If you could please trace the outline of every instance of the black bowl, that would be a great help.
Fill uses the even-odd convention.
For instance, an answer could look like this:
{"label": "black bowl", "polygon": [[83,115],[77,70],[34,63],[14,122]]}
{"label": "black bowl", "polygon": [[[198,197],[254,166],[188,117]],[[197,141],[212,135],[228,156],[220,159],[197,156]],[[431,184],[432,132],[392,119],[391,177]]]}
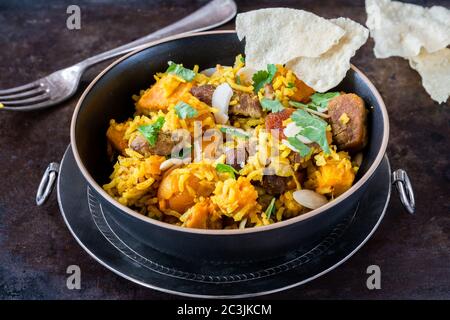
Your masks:
{"label": "black bowl", "polygon": [[379,93],[363,73],[354,67],[349,70],[346,77],[336,89],[357,94],[365,100],[367,106],[371,107],[369,117],[369,143],[364,152],[364,158],[355,183],[349,190],[333,201],[320,208],[294,218],[267,226],[240,230],[204,230],[183,228],[148,218],[120,204],[106,193],[100,186],[108,181],[108,176],[113,170],[106,154],[106,132],[110,119],[125,120],[133,114],[134,106],[131,96],[148,87],[154,82],[152,75],[167,69],[167,62],[171,60],[189,67],[199,64],[201,69],[211,67],[217,64],[232,65],[236,55],[244,52],[244,45],[238,40],[234,31],[215,31],[175,37],[154,43],[145,48],[134,52],[114,62],[92,81],[81,97],[74,112],[71,127],[71,142],[75,158],[79,168],[89,184],[98,195],[103,207],[120,226],[138,240],[164,252],[184,258],[229,261],[241,261],[263,259],[279,255],[296,248],[308,246],[324,237],[335,225],[352,214],[367,186],[369,180],[380,164],[387,147],[389,128],[387,111]]}

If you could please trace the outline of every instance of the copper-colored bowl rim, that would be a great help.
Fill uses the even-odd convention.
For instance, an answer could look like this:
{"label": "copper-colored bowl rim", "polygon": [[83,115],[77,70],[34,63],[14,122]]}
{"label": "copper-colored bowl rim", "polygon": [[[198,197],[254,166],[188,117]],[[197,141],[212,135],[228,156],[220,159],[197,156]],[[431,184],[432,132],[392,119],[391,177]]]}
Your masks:
{"label": "copper-colored bowl rim", "polygon": [[220,34],[228,34],[235,33],[235,30],[219,30],[217,31],[212,31],[193,33],[188,33],[170,37],[150,43],[116,60],[103,70],[89,85],[85,90],[79,100],[75,108],[71,122],[70,135],[70,139],[74,156],[77,164],[82,174],[86,180],[95,190],[105,200],[125,213],[139,219],[144,223],[148,223],[152,224],[175,231],[206,235],[233,235],[238,234],[262,232],[276,228],[282,228],[310,218],[330,209],[337,204],[345,200],[354,192],[365,184],[372,176],[380,164],[386,151],[389,135],[389,125],[388,114],[385,105],[381,96],[370,80],[355,66],[351,65],[351,69],[357,73],[369,88],[371,92],[375,97],[380,107],[382,113],[384,131],[381,146],[375,159],[365,174],[349,189],[334,200],[319,208],[288,220],[274,223],[269,225],[244,229],[218,230],[196,229],[182,227],[159,221],[145,216],[121,204],[110,196],[93,178],[87,170],[82,161],[78,152],[75,136],[75,125],[77,121],[78,115],[85,98],[92,88],[102,76],[116,65],[137,53],[154,46],[171,41],[191,37]]}

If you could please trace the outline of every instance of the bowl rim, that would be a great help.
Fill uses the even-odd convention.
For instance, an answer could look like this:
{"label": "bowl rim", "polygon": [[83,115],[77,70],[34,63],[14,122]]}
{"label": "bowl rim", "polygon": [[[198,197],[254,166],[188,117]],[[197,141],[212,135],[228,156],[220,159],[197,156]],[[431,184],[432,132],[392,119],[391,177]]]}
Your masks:
{"label": "bowl rim", "polygon": [[368,77],[351,63],[351,69],[357,73],[365,83],[379,104],[382,114],[384,130],[381,146],[374,161],[365,174],[350,188],[334,200],[319,208],[299,216],[287,220],[274,223],[269,225],[243,229],[218,230],[210,229],[201,229],[187,228],[156,220],[143,215],[120,203],[109,195],[94,179],[90,174],[84,165],[78,152],[75,136],[75,129],[80,109],[86,97],[90,92],[92,88],[106,73],[118,64],[132,56],[144,50],[157,45],[177,40],[191,37],[216,35],[237,33],[235,30],[215,30],[210,31],[191,33],[185,33],[158,40],[142,46],[135,50],[117,59],[100,72],[91,82],[84,91],[77,103],[72,117],[70,129],[70,140],[75,160],[79,169],[86,180],[102,198],[121,211],[146,223],[174,231],[206,235],[231,235],[252,233],[268,231],[273,229],[286,227],[296,223],[310,218],[324,212],[345,200],[366,183],[372,176],[380,164],[386,151],[389,137],[389,120],[387,110],[384,102],[380,94]]}

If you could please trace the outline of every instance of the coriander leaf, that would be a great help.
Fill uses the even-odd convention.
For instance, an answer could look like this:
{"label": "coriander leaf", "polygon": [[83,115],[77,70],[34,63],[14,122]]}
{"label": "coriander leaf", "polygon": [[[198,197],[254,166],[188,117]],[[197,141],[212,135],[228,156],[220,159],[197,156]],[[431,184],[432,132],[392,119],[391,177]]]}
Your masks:
{"label": "coriander leaf", "polygon": [[179,102],[175,107],[175,111],[177,115],[180,119],[192,118],[198,115],[198,111],[188,104],[184,102]]}
{"label": "coriander leaf", "polygon": [[155,146],[159,133],[165,122],[165,118],[161,116],[152,124],[147,125],[143,125],[139,127],[138,126],[138,131],[145,137],[151,146]]}
{"label": "coriander leaf", "polygon": [[242,56],[241,55],[240,60],[242,63],[245,63],[245,58],[246,57]]}
{"label": "coriander leaf", "polygon": [[236,83],[239,85],[241,85],[241,79],[239,75],[237,76],[236,77]]}
{"label": "coriander leaf", "polygon": [[239,174],[237,170],[235,170],[232,166],[225,164],[217,164],[216,167],[217,172],[225,173],[229,173],[232,178],[235,179],[237,179],[236,178],[235,174]]}
{"label": "coriander leaf", "polygon": [[287,140],[291,146],[295,148],[298,153],[299,153],[301,157],[303,157],[307,156],[310,152],[311,151],[310,147],[309,147],[298,139],[294,137],[288,137]]}
{"label": "coriander leaf", "polygon": [[270,219],[271,214],[273,214],[275,210],[275,202],[276,198],[274,196],[271,201],[265,212],[265,214],[268,220],[269,219]]}
{"label": "coriander leaf", "polygon": [[328,123],[316,116],[312,115],[306,111],[301,109],[297,109],[291,116],[291,118],[301,130],[299,134],[318,144],[325,153],[329,155],[330,150],[326,136],[326,130]]}
{"label": "coriander leaf", "polygon": [[267,67],[267,71],[263,70],[261,70],[255,73],[252,78],[253,82],[254,90],[254,92],[258,93],[260,89],[264,87],[265,84],[271,83],[277,71],[277,67],[273,64],[268,64]]}
{"label": "coriander leaf", "polygon": [[268,98],[263,98],[260,102],[263,109],[268,111],[275,112],[279,112],[283,110],[284,108],[284,107],[281,102],[275,99],[276,100],[266,99]]}
{"label": "coriander leaf", "polygon": [[170,61],[168,62],[169,66],[166,72],[166,73],[171,74],[173,74],[189,82],[193,80],[195,77],[195,72],[189,69],[185,68],[180,64],[175,64],[174,62]]}
{"label": "coriander leaf", "polygon": [[299,109],[292,113],[291,118],[299,127],[305,128],[309,126],[315,127],[318,128],[323,129],[325,130],[328,124],[327,122],[316,116],[311,114],[303,109]]}
{"label": "coriander leaf", "polygon": [[311,110],[317,111],[317,106],[311,103],[305,104],[300,102],[294,101],[289,101],[289,104],[297,108],[306,108],[313,109]]}
{"label": "coriander leaf", "polygon": [[330,151],[327,139],[326,138],[326,128],[325,130],[325,134],[324,134],[322,129],[320,129],[312,127],[308,127],[301,131],[301,135],[307,138],[312,141],[316,142],[326,154],[330,154]]}
{"label": "coriander leaf", "polygon": [[340,93],[338,92],[329,92],[325,93],[315,93],[310,97],[311,99],[312,104],[313,104],[323,109],[326,109],[328,105],[328,102],[335,97],[340,95]]}
{"label": "coriander leaf", "polygon": [[229,134],[233,136],[246,139],[250,138],[250,134],[242,130],[232,127],[226,127],[224,126],[220,128],[220,131],[224,133]]}
{"label": "coriander leaf", "polygon": [[287,86],[287,88],[292,88],[296,85],[294,83],[290,82],[289,82]]}
{"label": "coriander leaf", "polygon": [[253,82],[254,90],[256,93],[263,87],[268,77],[268,72],[263,70],[262,70],[255,73],[252,78]]}
{"label": "coriander leaf", "polygon": [[269,75],[268,81],[267,83],[273,82],[272,81],[277,71],[277,68],[275,64],[269,64],[268,63],[267,68]]}

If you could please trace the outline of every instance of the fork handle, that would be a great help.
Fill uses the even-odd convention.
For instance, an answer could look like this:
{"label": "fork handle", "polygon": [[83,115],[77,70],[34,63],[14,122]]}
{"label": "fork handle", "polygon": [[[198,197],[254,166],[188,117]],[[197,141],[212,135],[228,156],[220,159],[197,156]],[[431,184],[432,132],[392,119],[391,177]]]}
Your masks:
{"label": "fork handle", "polygon": [[170,36],[177,34],[189,32],[196,32],[214,28],[223,24],[231,20],[236,13],[237,8],[235,2],[231,0],[213,0],[193,13],[180,20],[157,31],[132,42],[111,50],[99,54],[89,58],[77,64],[84,69],[106,60],[128,53],[151,42]]}

